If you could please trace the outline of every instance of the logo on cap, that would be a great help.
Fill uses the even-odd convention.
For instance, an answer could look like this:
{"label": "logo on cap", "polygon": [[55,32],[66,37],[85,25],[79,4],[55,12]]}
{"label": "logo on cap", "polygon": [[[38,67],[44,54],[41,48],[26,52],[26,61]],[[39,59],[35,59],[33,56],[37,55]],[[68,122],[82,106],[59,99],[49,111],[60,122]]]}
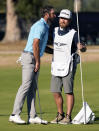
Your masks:
{"label": "logo on cap", "polygon": [[60,15],[58,17],[66,18],[67,19],[71,19],[72,15],[71,11],[67,9],[63,9],[62,11],[61,9]]}

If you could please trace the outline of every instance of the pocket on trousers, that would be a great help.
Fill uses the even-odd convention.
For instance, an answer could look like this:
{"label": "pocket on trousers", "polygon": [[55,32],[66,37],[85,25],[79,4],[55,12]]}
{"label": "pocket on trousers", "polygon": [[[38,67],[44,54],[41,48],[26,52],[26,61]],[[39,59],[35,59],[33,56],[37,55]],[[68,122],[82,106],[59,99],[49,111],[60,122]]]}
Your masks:
{"label": "pocket on trousers", "polygon": [[33,64],[34,62],[33,63],[34,59],[33,61],[33,55],[26,53],[22,53],[21,59],[21,63],[22,65],[27,64]]}

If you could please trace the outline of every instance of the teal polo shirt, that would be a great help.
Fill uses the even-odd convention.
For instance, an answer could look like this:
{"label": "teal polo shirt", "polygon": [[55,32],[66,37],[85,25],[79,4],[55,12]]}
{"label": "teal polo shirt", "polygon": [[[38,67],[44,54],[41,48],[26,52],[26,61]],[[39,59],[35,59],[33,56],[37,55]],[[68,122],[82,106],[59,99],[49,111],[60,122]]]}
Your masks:
{"label": "teal polo shirt", "polygon": [[40,57],[44,54],[45,48],[47,43],[48,37],[49,26],[44,19],[45,18],[42,18],[34,24],[32,26],[29,33],[28,40],[26,46],[24,50],[30,52],[34,53],[33,52],[33,40],[36,38],[40,40],[39,46],[40,50]]}

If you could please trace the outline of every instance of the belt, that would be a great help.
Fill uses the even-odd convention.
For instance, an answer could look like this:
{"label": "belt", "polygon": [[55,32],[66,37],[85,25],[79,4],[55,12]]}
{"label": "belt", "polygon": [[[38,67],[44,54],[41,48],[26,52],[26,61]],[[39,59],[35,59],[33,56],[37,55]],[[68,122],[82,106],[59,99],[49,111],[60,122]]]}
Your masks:
{"label": "belt", "polygon": [[27,53],[33,55],[33,53],[28,51],[23,50],[24,53]]}

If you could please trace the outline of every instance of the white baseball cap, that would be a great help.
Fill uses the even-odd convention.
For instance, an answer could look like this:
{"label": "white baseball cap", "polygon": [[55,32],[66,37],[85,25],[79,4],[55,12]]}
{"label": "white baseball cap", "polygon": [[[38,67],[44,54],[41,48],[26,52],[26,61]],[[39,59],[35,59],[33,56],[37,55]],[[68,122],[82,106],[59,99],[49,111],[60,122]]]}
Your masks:
{"label": "white baseball cap", "polygon": [[60,11],[60,13],[58,17],[66,18],[67,19],[71,19],[72,18],[72,14],[71,11],[67,9],[64,9]]}

